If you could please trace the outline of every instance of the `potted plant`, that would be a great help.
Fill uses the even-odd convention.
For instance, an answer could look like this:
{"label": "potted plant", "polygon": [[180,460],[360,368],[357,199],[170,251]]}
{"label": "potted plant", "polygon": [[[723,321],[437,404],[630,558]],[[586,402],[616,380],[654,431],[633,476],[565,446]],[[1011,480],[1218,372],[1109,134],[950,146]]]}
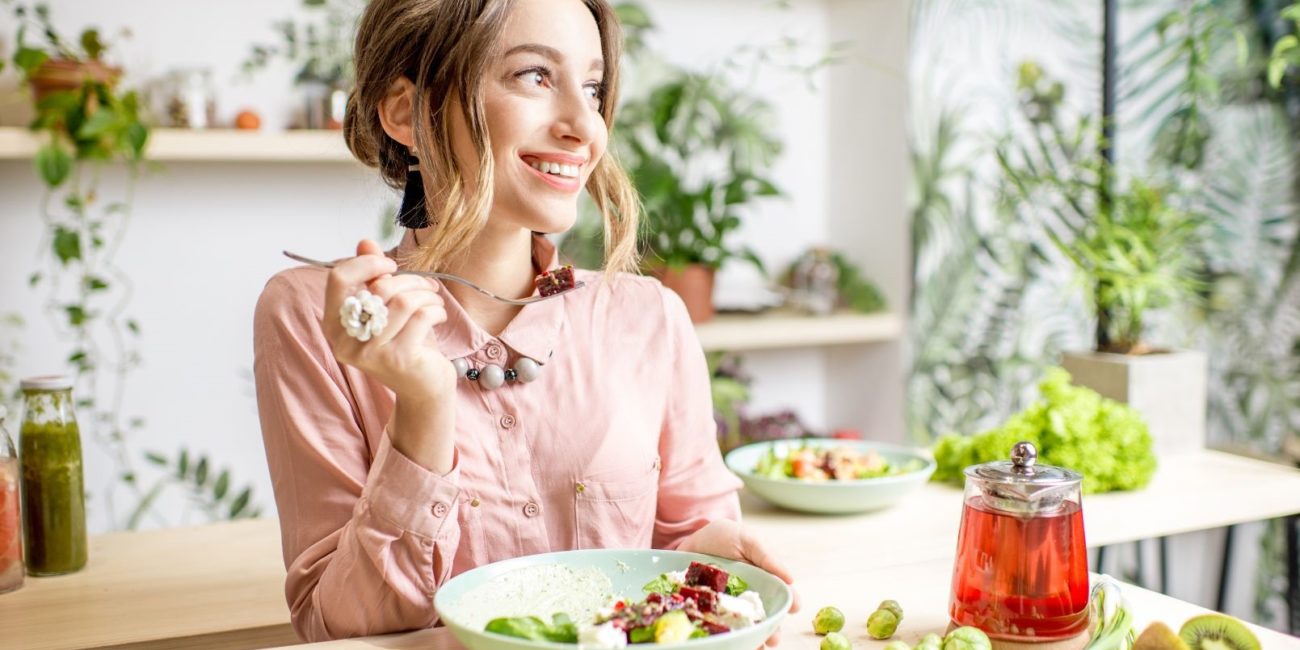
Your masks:
{"label": "potted plant", "polygon": [[742,223],[741,215],[756,199],[779,196],[781,191],[764,174],[783,146],[771,130],[772,110],[766,102],[734,86],[719,74],[674,69],[643,97],[626,102],[619,117],[620,156],[643,198],[646,260],[650,271],[682,297],[694,323],[706,322],[713,317],[712,287],[715,271],[730,259],[743,258],[763,270],[762,262],[750,248],[733,246],[729,239]]}
{"label": "potted plant", "polygon": [[1145,333],[1148,314],[1195,298],[1200,286],[1193,251],[1198,239],[1199,220],[1192,214],[1169,205],[1165,189],[1134,180],[1124,192],[1113,193],[1109,209],[1104,209],[1068,242],[1053,234],[1051,239],[1078,270],[1096,321],[1094,350],[1064,353],[1063,365],[1079,384],[1136,408],[1147,420],[1157,451],[1165,455],[1204,447],[1207,359],[1201,351],[1160,348],[1149,341]]}
{"label": "potted plant", "polygon": [[[97,29],[91,28],[84,29],[75,43],[63,39],[50,22],[48,5],[38,4],[30,8],[22,3],[14,6],[14,14],[19,24],[13,61],[22,73],[25,82],[31,89],[38,104],[55,93],[75,91],[87,82],[113,87],[121,76],[121,69],[102,60],[106,47]],[[27,27],[34,27],[42,33],[46,42],[43,47],[26,42]]]}
{"label": "potted plant", "polygon": [[[131,372],[140,365],[139,324],[125,313],[132,290],[131,280],[116,263],[132,210],[131,199],[140,171],[151,167],[145,156],[150,132],[142,118],[138,94],[117,86],[122,70],[103,61],[108,48],[94,27],[83,30],[75,44],[52,26],[47,6],[15,4],[14,14],[19,24],[11,60],[34,97],[35,116],[28,127],[42,142],[34,158],[37,175],[47,190],[40,209],[43,224],[41,268],[29,275],[29,285],[48,292],[44,301],[60,333],[72,344],[67,362],[76,382],[76,406],[84,434],[103,454],[88,453],[88,467],[102,462],[111,465],[103,492],[91,485],[109,525],[135,528],[153,514],[157,497],[168,487],[182,488],[215,519],[255,516],[261,511],[252,501],[251,488],[232,486],[230,471],[217,472],[206,456],[181,451],[176,459],[148,451],[143,458],[159,470],[147,489],[128,436],[144,426],[143,418],[127,416],[124,405]],[[121,194],[110,190],[101,170],[112,164],[124,165],[128,173]],[[7,349],[0,349],[0,383],[12,381],[4,371],[9,362]],[[135,501],[129,512],[119,511],[122,494]],[[42,33],[44,43],[31,43],[24,38],[34,30]],[[16,326],[11,316],[0,324]]]}
{"label": "potted plant", "polygon": [[312,19],[300,25],[289,19],[277,21],[273,26],[280,40],[278,44],[255,44],[249,56],[241,65],[245,74],[250,75],[266,67],[273,59],[282,58],[296,67],[294,82],[303,95],[303,111],[300,127],[311,129],[341,129],[347,94],[354,84],[352,44],[359,9],[355,3],[333,0],[303,0],[303,8],[312,15]]}
{"label": "potted plant", "polygon": [[1106,138],[1087,115],[1070,125],[1062,85],[1049,78],[1038,65],[1028,61],[1020,65],[1018,87],[1027,129],[1024,136],[1004,142],[997,155],[1007,181],[1005,203],[1041,224],[1041,229],[1031,233],[1030,252],[1034,259],[1049,260],[1052,249],[1058,249],[1075,268],[1085,292],[1085,302],[1095,318],[1092,350],[1064,352],[1062,365],[1078,384],[1136,408],[1147,421],[1157,453],[1166,454],[1202,448],[1205,440],[1207,362],[1204,354],[1194,350],[1175,350],[1148,340],[1148,315],[1198,298],[1202,285],[1197,254],[1202,229],[1200,217],[1181,207],[1188,200],[1176,187],[1122,176],[1102,152]]}

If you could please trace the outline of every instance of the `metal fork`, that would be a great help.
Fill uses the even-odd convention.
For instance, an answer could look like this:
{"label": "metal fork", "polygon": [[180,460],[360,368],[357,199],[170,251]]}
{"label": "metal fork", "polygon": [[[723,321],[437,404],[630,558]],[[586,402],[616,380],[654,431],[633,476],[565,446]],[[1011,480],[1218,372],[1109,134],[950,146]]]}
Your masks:
{"label": "metal fork", "polygon": [[[409,270],[397,270],[394,275],[413,275],[460,283],[491,298],[508,304],[522,306],[532,304],[560,296],[570,291],[584,286],[585,282],[575,282],[575,286],[549,295],[536,295],[521,299],[512,299],[499,296],[461,277],[446,273]],[[331,268],[335,267],[335,262],[317,260],[283,250],[284,255],[294,260],[311,265],[326,268]]]}

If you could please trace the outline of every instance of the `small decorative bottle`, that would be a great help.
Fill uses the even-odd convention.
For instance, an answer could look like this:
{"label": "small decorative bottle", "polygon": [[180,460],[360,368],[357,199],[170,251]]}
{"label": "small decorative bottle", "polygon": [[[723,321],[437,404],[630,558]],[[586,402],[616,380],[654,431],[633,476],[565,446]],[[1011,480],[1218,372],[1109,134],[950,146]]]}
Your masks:
{"label": "small decorative bottle", "polygon": [[33,576],[66,574],[80,570],[87,562],[87,546],[81,440],[73,406],[71,379],[61,376],[26,378],[20,384],[24,400],[24,412],[20,432],[23,516],[27,570]]}
{"label": "small decorative bottle", "polygon": [[21,528],[21,511],[19,497],[19,485],[20,481],[19,462],[12,440],[4,425],[8,410],[0,404],[0,594],[15,590],[23,585],[25,577]]}

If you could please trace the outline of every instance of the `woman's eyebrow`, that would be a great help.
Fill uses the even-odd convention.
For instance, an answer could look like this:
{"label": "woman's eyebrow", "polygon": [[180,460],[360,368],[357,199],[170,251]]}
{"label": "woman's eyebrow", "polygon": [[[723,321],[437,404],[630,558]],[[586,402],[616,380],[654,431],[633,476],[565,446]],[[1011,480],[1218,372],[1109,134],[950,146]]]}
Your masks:
{"label": "woman's eyebrow", "polygon": [[[547,58],[558,64],[564,62],[564,55],[558,50],[552,47],[545,45],[533,43],[526,43],[512,47],[505,52],[504,56],[507,57],[520,53],[533,53]],[[591,63],[591,69],[597,71],[603,71],[604,63],[602,58],[594,58]]]}

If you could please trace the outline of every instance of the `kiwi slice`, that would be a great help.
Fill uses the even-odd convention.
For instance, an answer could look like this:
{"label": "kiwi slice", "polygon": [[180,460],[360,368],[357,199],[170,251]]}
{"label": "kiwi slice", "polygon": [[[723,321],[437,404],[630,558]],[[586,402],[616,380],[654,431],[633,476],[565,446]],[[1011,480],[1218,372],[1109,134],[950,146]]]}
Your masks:
{"label": "kiwi slice", "polygon": [[1170,628],[1162,622],[1153,622],[1140,634],[1131,650],[1189,650],[1188,645]]}
{"label": "kiwi slice", "polygon": [[1191,650],[1261,650],[1261,644],[1255,635],[1244,625],[1234,618],[1221,614],[1206,614],[1191,618],[1182,625],[1179,636]]}

